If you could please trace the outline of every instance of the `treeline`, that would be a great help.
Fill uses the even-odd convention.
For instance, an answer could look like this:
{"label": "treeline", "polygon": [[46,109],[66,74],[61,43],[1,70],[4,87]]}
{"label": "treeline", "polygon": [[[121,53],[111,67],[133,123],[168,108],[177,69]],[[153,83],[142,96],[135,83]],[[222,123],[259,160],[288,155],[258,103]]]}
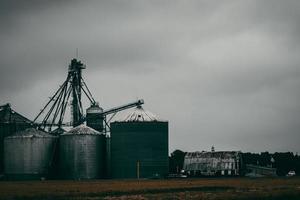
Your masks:
{"label": "treeline", "polygon": [[[242,164],[243,168],[246,164],[260,165],[258,166],[272,167],[270,166],[277,168],[277,174],[280,176],[284,176],[290,171],[295,171],[296,175],[300,175],[300,156],[291,152],[282,152],[271,153],[267,152],[257,153],[253,153],[247,152],[249,153],[242,153]],[[172,152],[170,157],[169,158],[169,172],[172,173],[179,173],[183,169],[184,157],[186,153],[180,150],[174,150],[176,151]]]}
{"label": "treeline", "polygon": [[247,152],[249,153],[243,153],[242,156],[242,162],[245,164],[250,164],[262,166],[271,166],[276,168],[277,170],[277,175],[282,176],[286,175],[289,171],[295,171],[296,175],[300,175],[300,156],[291,152],[279,152],[273,153],[273,154],[268,152],[256,153],[251,153]]}
{"label": "treeline", "polygon": [[170,157],[169,158],[169,172],[172,174],[176,173],[180,173],[180,172],[183,168],[184,161],[184,157],[186,153],[187,152],[184,152],[180,150],[174,150],[176,151],[172,152]]}

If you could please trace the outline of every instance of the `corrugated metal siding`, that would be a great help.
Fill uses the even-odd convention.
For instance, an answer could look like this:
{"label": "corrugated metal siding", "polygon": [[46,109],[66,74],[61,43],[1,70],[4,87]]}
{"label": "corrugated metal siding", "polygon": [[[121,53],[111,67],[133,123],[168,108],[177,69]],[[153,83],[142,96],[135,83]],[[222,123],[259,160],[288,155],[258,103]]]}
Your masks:
{"label": "corrugated metal siding", "polygon": [[87,126],[88,126],[100,132],[104,131],[103,130],[103,121],[104,119],[102,114],[103,110],[102,108],[96,105],[92,105],[94,106],[89,107],[86,112],[87,112],[86,116],[86,120]]}
{"label": "corrugated metal siding", "polygon": [[163,176],[168,173],[168,122],[113,122],[111,125],[111,160],[112,178],[137,178],[137,162],[139,162],[140,168],[139,173],[141,178],[149,178],[156,174]]}
{"label": "corrugated metal siding", "polygon": [[19,131],[26,130],[24,129],[28,128],[32,126],[26,123],[26,124],[7,123],[0,123],[0,174],[3,174],[4,172],[4,139],[7,135],[8,136],[12,135]]}
{"label": "corrugated metal siding", "polygon": [[106,161],[105,159],[106,165],[106,178],[111,178],[111,139],[110,137],[106,137]]}
{"label": "corrugated metal siding", "polygon": [[57,138],[53,137],[6,137],[4,140],[4,169],[6,176],[10,177],[14,177],[21,180],[23,175],[29,178],[47,176],[54,154],[55,143]]}
{"label": "corrugated metal siding", "polygon": [[13,134],[19,131],[24,130],[27,128],[32,127],[31,122],[31,121],[14,111],[8,106],[4,105],[6,106],[0,106],[1,107],[0,114],[0,174],[4,174],[4,138]]}
{"label": "corrugated metal siding", "polygon": [[5,137],[10,135],[12,134],[11,131],[11,125],[6,123],[0,123],[0,174],[3,174],[4,172],[4,139]]}
{"label": "corrugated metal siding", "polygon": [[105,136],[101,134],[95,135],[60,135],[60,171],[63,178],[70,179],[90,179],[103,178],[105,170],[105,150],[106,146],[105,141]]}

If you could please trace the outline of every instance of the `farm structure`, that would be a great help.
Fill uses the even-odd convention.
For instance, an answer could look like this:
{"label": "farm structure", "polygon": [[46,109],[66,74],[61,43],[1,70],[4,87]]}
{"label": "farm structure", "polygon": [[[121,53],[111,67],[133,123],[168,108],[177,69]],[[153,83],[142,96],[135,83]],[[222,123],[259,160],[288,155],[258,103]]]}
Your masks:
{"label": "farm structure", "polygon": [[91,128],[84,125],[80,125],[67,132],[60,135],[59,148],[60,169],[61,177],[67,179],[95,179],[104,178],[105,168],[105,156],[106,144],[105,135]]}
{"label": "farm structure", "polygon": [[2,174],[4,170],[4,138],[8,136],[10,136],[16,133],[16,132],[24,130],[24,129],[32,127],[31,121],[22,115],[17,112],[13,109],[12,108],[10,104],[6,104],[1,106],[0,107],[0,174]]}
{"label": "farm structure", "polygon": [[216,152],[214,151],[208,152],[202,151],[204,152],[189,152],[185,155],[183,168],[186,173],[191,176],[235,176],[240,175],[241,169],[241,152],[235,151],[220,151]]}
{"label": "farm structure", "polygon": [[5,174],[8,179],[39,179],[42,177],[47,177],[53,165],[55,145],[57,142],[58,137],[45,132],[34,128],[29,128],[22,131],[19,131],[12,135],[4,138],[4,168]]}
{"label": "farm structure", "polygon": [[150,112],[145,110],[140,106],[139,106],[122,121],[116,121],[111,124],[111,162],[112,178],[140,178],[163,177],[168,174],[168,122],[160,120]]}
{"label": "farm structure", "polygon": [[[153,176],[162,177],[168,174],[168,122],[159,120],[148,111],[144,111],[142,107],[144,103],[143,99],[108,109],[103,109],[94,98],[83,78],[81,71],[87,67],[81,61],[73,58],[68,66],[68,72],[65,80],[47,102],[32,121],[24,117],[11,109],[9,104],[0,107],[0,175],[10,179],[90,179],[115,178],[147,178]],[[117,113],[130,108],[136,108],[125,121],[113,122],[113,118]],[[82,93],[86,97],[90,105],[87,109],[83,109]],[[70,114],[70,121],[66,121],[66,113]]]}

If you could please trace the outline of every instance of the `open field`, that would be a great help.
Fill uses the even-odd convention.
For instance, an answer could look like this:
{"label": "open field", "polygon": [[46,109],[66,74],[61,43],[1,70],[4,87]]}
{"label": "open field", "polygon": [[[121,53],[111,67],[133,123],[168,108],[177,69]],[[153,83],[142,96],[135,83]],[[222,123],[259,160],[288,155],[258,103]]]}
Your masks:
{"label": "open field", "polygon": [[106,199],[195,199],[208,199],[212,200],[221,199],[223,200],[236,199],[246,200],[251,199],[262,199],[266,200],[273,199],[283,199],[296,200],[300,199],[300,177],[296,178],[276,178],[260,179],[238,178],[189,179],[173,180],[108,180],[86,181],[28,181],[16,182],[0,181],[0,199],[67,199],[82,200],[87,199],[91,200]]}

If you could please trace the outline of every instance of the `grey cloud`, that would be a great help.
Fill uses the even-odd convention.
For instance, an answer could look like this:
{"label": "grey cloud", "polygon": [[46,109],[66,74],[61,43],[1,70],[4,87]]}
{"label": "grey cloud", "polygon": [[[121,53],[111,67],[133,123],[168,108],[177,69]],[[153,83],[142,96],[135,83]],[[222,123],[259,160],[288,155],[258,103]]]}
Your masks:
{"label": "grey cloud", "polygon": [[170,121],[170,151],[180,147],[184,150],[207,150],[212,144],[221,149],[262,150],[277,151],[300,150],[295,142],[300,139],[297,133],[299,126],[296,119],[300,117],[299,103],[300,95],[298,91],[300,71],[299,64],[299,38],[300,30],[298,21],[300,5],[297,1],[233,1],[215,1],[157,1],[28,1],[19,3],[15,1],[5,1],[1,7],[0,18],[1,27],[7,27],[0,30],[0,82],[1,102],[10,101],[21,111],[33,117],[47,98],[64,79],[69,61],[75,54],[75,49],[79,47],[79,58],[88,65],[84,75],[92,91],[103,107],[108,107],[123,103],[139,97],[144,97],[146,101],[145,107]]}

